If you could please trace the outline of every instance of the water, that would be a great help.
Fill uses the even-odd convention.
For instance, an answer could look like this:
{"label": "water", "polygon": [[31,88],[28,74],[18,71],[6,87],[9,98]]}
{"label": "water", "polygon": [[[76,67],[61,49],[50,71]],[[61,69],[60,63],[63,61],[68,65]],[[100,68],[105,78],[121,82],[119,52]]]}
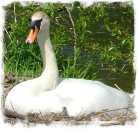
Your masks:
{"label": "water", "polygon": [[[133,65],[128,64],[125,59],[123,62],[117,62],[119,63],[115,65],[111,62],[106,62],[106,63],[102,60],[100,58],[96,53],[95,56],[92,52],[86,53],[88,52],[84,52],[84,50],[79,50],[82,51],[79,56],[77,62],[78,67],[82,67],[88,65],[90,63],[92,66],[92,68],[90,68],[90,72],[87,73],[91,75],[90,76],[89,78],[84,77],[87,79],[98,80],[104,82],[104,83],[113,87],[117,87],[116,86],[125,91],[128,92],[132,93],[135,87],[135,76],[133,68]],[[64,58],[68,58],[68,56],[72,56],[74,52],[73,47],[69,46],[65,47],[61,49],[63,55],[65,55]],[[120,71],[114,71],[113,73],[113,69],[118,70]],[[118,68],[121,67],[121,70]]]}

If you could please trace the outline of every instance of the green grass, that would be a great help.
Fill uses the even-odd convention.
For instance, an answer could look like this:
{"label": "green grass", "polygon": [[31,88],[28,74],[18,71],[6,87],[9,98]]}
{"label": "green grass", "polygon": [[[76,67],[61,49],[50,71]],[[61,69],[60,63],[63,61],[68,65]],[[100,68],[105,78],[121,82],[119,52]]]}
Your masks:
{"label": "green grass", "polygon": [[[33,12],[40,10],[46,12],[49,16],[51,20],[51,26],[50,30],[51,34],[51,38],[56,55],[61,76],[64,77],[85,78],[94,80],[95,79],[100,80],[104,82],[113,86],[115,83],[125,90],[130,91],[134,88],[133,56],[134,40],[133,38],[134,34],[134,14],[133,5],[125,3],[97,3],[87,8],[83,8],[77,1],[72,5],[68,5],[65,7],[65,5],[59,4],[44,4],[40,5],[36,4],[31,4],[30,6],[24,7],[20,6],[20,4],[16,3],[10,5],[5,8],[7,12],[5,28],[5,37],[4,41],[5,47],[4,61],[5,65],[5,74],[12,73],[18,76],[27,76],[34,77],[39,76],[42,71],[42,61],[39,48],[37,44],[31,45],[25,44],[25,40],[28,33],[29,25],[30,24],[28,20]],[[72,24],[69,14],[68,14],[67,6],[73,20],[74,26]],[[75,29],[76,35],[73,34]],[[15,11],[13,10],[15,5]]]}

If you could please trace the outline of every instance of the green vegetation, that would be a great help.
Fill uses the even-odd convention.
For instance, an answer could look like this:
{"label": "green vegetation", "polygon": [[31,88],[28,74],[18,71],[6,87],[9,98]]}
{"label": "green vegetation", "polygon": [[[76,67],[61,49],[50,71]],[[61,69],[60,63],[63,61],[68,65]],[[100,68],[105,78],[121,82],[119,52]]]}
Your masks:
{"label": "green vegetation", "polygon": [[23,7],[20,4],[16,3],[10,5],[5,8],[7,12],[5,28],[5,37],[4,41],[5,47],[5,54],[4,58],[5,68],[5,74],[12,73],[18,76],[28,76],[32,77],[39,76],[42,70],[42,61],[39,48],[37,44],[31,45],[25,44],[25,40],[29,30],[29,19],[32,14],[36,11],[41,10],[45,12],[50,17],[51,21],[51,26],[50,30],[51,34],[51,38],[55,51],[59,67],[61,77],[69,77],[80,78],[93,79],[100,80],[110,85],[114,86],[116,84],[123,89],[127,91],[132,91],[134,84],[133,57],[134,39],[133,40],[134,32],[134,13],[133,6],[127,3],[97,3],[87,8],[83,8],[77,1],[73,5],[53,4],[42,4],[34,3],[29,6]]}

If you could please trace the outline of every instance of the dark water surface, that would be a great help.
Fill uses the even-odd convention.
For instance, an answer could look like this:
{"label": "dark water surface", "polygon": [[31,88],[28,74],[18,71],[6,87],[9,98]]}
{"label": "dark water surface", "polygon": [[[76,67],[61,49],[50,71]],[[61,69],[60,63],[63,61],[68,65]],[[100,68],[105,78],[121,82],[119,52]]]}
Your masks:
{"label": "dark water surface", "polygon": [[[104,61],[99,58],[98,59],[98,55],[94,54],[94,52],[87,53],[81,50],[79,51],[82,51],[79,56],[77,61],[77,65],[79,68],[88,65],[89,63],[92,65],[89,72],[88,70],[88,73],[89,77],[84,77],[87,79],[98,80],[104,83],[113,87],[117,87],[116,86],[125,91],[128,92],[132,93],[135,87],[135,76],[134,72],[133,65],[128,64],[128,63],[126,60],[118,62],[118,64],[115,64],[109,61]],[[64,56],[64,58],[67,58],[68,56],[72,56],[72,55],[74,52],[73,47],[69,46],[62,48],[62,53]],[[117,71],[113,72],[113,69],[117,70],[119,69],[118,73]],[[120,67],[121,69],[118,68]]]}

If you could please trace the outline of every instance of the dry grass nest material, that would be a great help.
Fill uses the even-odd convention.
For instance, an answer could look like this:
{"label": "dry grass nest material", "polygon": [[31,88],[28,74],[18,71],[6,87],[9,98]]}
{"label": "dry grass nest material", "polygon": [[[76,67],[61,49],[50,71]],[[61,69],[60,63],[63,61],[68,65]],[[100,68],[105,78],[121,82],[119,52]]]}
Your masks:
{"label": "dry grass nest material", "polygon": [[120,111],[125,109],[117,109],[119,110],[105,110],[100,112],[92,113],[87,115],[83,115],[75,117],[71,117],[64,112],[66,111],[64,111],[61,113],[53,113],[45,114],[45,115],[40,112],[41,113],[30,113],[26,116],[23,116],[14,112],[5,111],[5,122],[12,123],[10,124],[15,124],[18,119],[20,119],[22,121],[26,120],[27,123],[40,123],[47,124],[47,125],[52,123],[55,122],[59,123],[60,122],[67,124],[74,124],[72,125],[84,124],[93,123],[97,120],[103,122],[99,125],[103,126],[120,125],[125,125],[127,121],[128,122],[134,122],[136,118],[135,113],[131,110],[126,108],[124,112]]}

